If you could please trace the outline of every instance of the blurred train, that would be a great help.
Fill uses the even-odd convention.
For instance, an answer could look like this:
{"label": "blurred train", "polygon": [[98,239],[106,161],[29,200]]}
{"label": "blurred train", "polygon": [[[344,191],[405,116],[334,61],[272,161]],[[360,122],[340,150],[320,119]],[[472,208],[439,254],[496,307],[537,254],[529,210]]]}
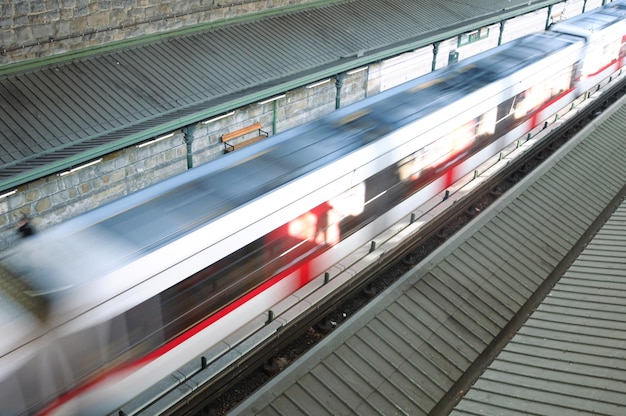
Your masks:
{"label": "blurred train", "polygon": [[526,36],[342,109],[318,121],[289,130],[23,240],[1,259],[0,327],[0,415],[29,414],[108,414],[163,378],[299,288],[465,174],[510,143],[518,139],[623,65],[626,52],[626,0],[621,0],[553,26],[550,31]]}

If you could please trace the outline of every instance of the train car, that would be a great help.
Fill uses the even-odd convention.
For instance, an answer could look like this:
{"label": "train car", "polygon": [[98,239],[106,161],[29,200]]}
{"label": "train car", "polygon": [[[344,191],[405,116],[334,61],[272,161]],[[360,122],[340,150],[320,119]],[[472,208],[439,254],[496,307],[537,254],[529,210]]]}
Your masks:
{"label": "train car", "polygon": [[339,110],[321,120],[284,132],[28,238],[1,259],[0,272],[11,285],[3,294],[15,309],[0,311],[0,329],[3,334],[0,353],[0,414],[108,414],[213,345],[302,286],[456,180],[576,98],[576,76],[584,62],[585,41],[580,37],[554,31],[527,36]]}
{"label": "train car", "polygon": [[587,91],[624,66],[626,54],[626,1],[619,0],[584,14],[579,15],[562,22],[557,23],[551,27],[552,31],[583,37],[586,42],[585,61],[580,70],[578,88],[580,94]]}

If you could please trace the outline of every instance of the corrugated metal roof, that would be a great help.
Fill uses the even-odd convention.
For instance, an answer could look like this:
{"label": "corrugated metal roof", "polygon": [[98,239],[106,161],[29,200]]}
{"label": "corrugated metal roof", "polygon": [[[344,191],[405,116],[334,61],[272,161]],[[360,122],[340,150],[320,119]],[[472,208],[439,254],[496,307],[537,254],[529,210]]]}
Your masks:
{"label": "corrugated metal roof", "polygon": [[[352,0],[277,15],[269,12],[255,19],[229,25],[217,24],[166,36],[148,37],[144,44],[133,41],[80,54],[74,53],[66,60],[55,57],[40,61],[43,66],[33,69],[32,62],[0,68],[0,191],[94,158],[118,149],[304,84],[438,40],[452,36],[458,32],[503,19],[493,12],[496,5],[492,0],[460,0],[452,3],[430,0],[408,2],[400,0]],[[511,0],[508,4],[511,16],[527,8],[535,9],[558,1],[544,0],[529,5],[524,0]]]}
{"label": "corrugated metal roof", "polygon": [[[552,274],[571,252],[578,253],[578,245],[587,240],[586,233],[620,193],[622,199],[626,180],[626,102],[624,98],[620,108],[601,124],[591,126],[520,184],[503,196],[503,201],[488,209],[453,240],[446,244],[300,360],[235,410],[231,414],[280,415],[345,415],[394,414],[413,415],[439,414],[454,403],[465,383],[477,376],[496,352],[495,344],[506,342],[514,329],[508,325],[512,321],[522,319],[529,313],[534,298],[541,294],[540,286],[559,274]],[[570,313],[551,296],[540,316],[541,323],[526,330],[506,358],[517,354],[517,363],[502,361],[477,388],[463,414],[528,414],[527,409],[540,407],[547,402],[563,405],[563,415],[578,409],[601,409],[600,403],[581,408],[580,397],[602,397],[602,409],[613,409],[626,398],[617,394],[624,391],[626,352],[610,348],[624,345],[624,297],[618,291],[624,287],[624,262],[604,263],[604,259],[594,257],[594,261],[604,265],[596,279],[582,278],[578,268],[559,298],[568,304],[567,296],[581,298],[580,304]],[[542,361],[547,366],[552,357],[562,356],[562,361],[543,371],[538,362],[524,374],[525,354],[532,358],[529,337],[534,337],[537,347],[551,352]],[[582,303],[605,294],[604,305],[597,310],[582,307]],[[624,242],[624,234],[619,232],[613,243]],[[596,266],[581,257],[581,267]],[[573,372],[554,375],[569,365]],[[556,310],[564,322],[552,321]],[[509,368],[511,374],[497,373],[503,366]],[[584,322],[588,329],[576,328],[575,324]],[[512,406],[504,407],[507,401],[517,397]],[[598,383],[603,377],[608,381],[604,387]],[[586,362],[581,356],[585,350],[588,354]],[[481,412],[490,402],[494,407]],[[537,414],[556,414],[546,410]],[[570,336],[573,343],[563,342]],[[593,336],[602,338],[591,342]]]}
{"label": "corrugated metal roof", "polygon": [[[567,271],[533,314],[455,408],[451,415],[511,415],[515,414],[560,415],[584,414],[607,415],[623,415],[626,408],[626,281],[626,201],[620,206]],[[595,135],[600,139],[611,137],[623,145],[615,151],[623,153],[626,127],[626,108],[622,108],[613,122],[602,126]],[[613,190],[625,184],[623,164],[618,175],[608,169],[593,174],[591,186],[605,187],[608,182]],[[592,144],[594,155],[598,146],[609,148],[613,145],[599,140]],[[588,173],[591,166],[582,153],[576,156],[578,163],[586,165]],[[589,203],[601,203],[594,197]],[[565,176],[573,173],[564,171]],[[617,160],[606,154],[609,159]]]}

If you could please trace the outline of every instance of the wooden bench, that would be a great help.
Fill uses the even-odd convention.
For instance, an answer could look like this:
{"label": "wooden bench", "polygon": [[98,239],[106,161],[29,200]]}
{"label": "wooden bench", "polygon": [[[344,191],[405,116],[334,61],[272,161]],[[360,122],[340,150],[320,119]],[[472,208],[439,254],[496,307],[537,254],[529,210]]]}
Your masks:
{"label": "wooden bench", "polygon": [[[262,124],[258,122],[254,124],[223,135],[221,139],[225,146],[224,152],[227,153],[246,146],[268,137],[268,132],[261,130]],[[244,140],[234,144],[230,143],[233,140],[252,133],[257,131],[257,135]]]}

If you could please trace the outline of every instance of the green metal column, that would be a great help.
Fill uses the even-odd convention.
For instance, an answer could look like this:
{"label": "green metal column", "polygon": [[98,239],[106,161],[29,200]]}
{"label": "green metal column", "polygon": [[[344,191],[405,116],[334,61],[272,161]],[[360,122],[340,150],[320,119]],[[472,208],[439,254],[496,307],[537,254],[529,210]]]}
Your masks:
{"label": "green metal column", "polygon": [[189,169],[193,168],[193,163],[192,144],[194,139],[194,135],[196,126],[194,125],[190,125],[183,128],[182,131],[184,135],[184,140],[186,144],[187,155],[187,168]]}
{"label": "green metal column", "polygon": [[335,109],[339,109],[340,108],[341,100],[341,90],[343,86],[343,81],[345,77],[345,73],[340,73],[342,74],[338,74],[335,78],[336,80],[335,84],[336,88],[336,102]]}
{"label": "green metal column", "polygon": [[552,15],[552,11],[553,5],[549,5],[547,11],[547,16],[545,26],[545,30],[548,30],[550,26],[551,17]]}
{"label": "green metal column", "polygon": [[273,100],[273,109],[272,128],[272,135],[276,135],[277,123],[277,101],[279,100]]}
{"label": "green metal column", "polygon": [[431,67],[431,71],[435,71],[438,52],[440,42],[437,42],[433,43],[433,57]]}

